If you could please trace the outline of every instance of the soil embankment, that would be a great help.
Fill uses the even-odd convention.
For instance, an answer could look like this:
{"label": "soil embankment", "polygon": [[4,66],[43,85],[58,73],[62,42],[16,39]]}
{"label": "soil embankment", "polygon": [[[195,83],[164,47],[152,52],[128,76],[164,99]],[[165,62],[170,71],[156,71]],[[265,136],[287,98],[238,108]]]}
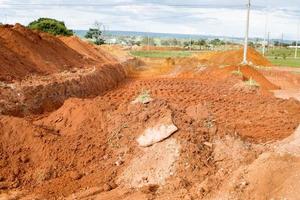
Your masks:
{"label": "soil embankment", "polygon": [[36,74],[39,75],[46,75],[72,69],[73,68],[81,68],[88,67],[89,63],[84,60],[82,55],[70,48],[57,38],[45,33],[42,33],[30,30],[18,24],[14,26],[8,25],[0,26],[0,78],[1,81],[6,81],[21,80],[28,76]]}

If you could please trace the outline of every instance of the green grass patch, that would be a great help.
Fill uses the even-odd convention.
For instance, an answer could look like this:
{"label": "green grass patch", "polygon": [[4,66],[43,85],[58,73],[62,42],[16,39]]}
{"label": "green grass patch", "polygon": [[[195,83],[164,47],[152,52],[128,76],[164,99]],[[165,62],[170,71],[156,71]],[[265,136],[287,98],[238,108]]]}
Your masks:
{"label": "green grass patch", "polygon": [[231,72],[233,75],[239,76],[243,76],[243,73],[242,72],[238,70],[235,70]]}
{"label": "green grass patch", "polygon": [[300,55],[299,58],[295,59],[296,58],[287,58],[283,59],[285,58],[268,57],[268,58],[272,63],[273,64],[277,66],[294,67],[299,67],[300,69]]}
{"label": "green grass patch", "polygon": [[247,81],[245,81],[246,85],[250,86],[251,87],[260,87],[259,83],[257,83],[251,76],[250,79]]}
{"label": "green grass patch", "polygon": [[157,50],[153,51],[130,51],[131,55],[138,57],[151,58],[160,58],[177,57],[187,57],[192,55],[192,52],[186,51],[160,51]]}

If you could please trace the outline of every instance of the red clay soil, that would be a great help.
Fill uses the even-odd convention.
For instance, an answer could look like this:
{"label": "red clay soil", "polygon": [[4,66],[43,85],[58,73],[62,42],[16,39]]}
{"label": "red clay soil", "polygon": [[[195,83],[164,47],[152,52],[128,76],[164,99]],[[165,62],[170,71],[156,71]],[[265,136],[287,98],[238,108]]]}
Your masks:
{"label": "red clay soil", "polygon": [[254,80],[259,84],[260,88],[267,90],[277,90],[281,88],[277,86],[272,83],[266,78],[265,79],[264,75],[254,68],[250,66],[239,66],[241,67],[235,66],[228,66],[230,67],[218,68],[213,68],[208,70],[211,70],[213,74],[220,78],[228,77],[228,76],[232,75],[233,72],[237,72],[239,68],[242,74],[244,80],[250,80],[250,79]]}
{"label": "red clay soil", "polygon": [[14,79],[22,79],[26,76],[33,74],[40,74],[44,75],[63,71],[72,68],[82,68],[88,64],[87,62],[83,60],[83,56],[67,46],[62,41],[55,37],[45,33],[41,33],[34,31],[28,29],[17,23],[15,26],[6,25],[4,26],[0,26],[0,73],[1,75],[0,80],[5,81],[10,81]]}
{"label": "red clay soil", "polygon": [[59,37],[59,39],[65,43],[68,46],[80,54],[85,56],[85,58],[89,58],[100,63],[106,64],[108,63],[117,62],[115,58],[114,58],[102,49],[98,48],[94,45],[84,41],[79,38],[75,36],[70,36],[72,37]]}
{"label": "red clay soil", "polygon": [[7,115],[18,116],[26,116],[32,114],[41,114],[46,112],[50,112],[57,109],[62,106],[65,100],[71,97],[85,98],[98,96],[104,92],[115,87],[126,78],[126,74],[125,67],[120,64],[106,64],[99,67],[77,70],[73,70],[70,72],[65,72],[52,74],[46,77],[33,76],[20,82],[15,82],[9,87],[1,88],[0,97],[0,113]]}
{"label": "red clay soil", "polygon": [[[206,59],[204,56],[204,61],[208,63],[207,64],[215,66],[235,65],[238,65],[242,63],[243,57],[243,49],[238,49],[240,50],[233,50],[222,52],[218,52],[208,53],[208,55]],[[271,66],[272,64],[258,52],[254,49],[249,47],[247,57],[248,55],[248,61],[257,66]]]}
{"label": "red clay soil", "polygon": [[[201,145],[205,141],[209,142],[215,135],[238,135],[255,142],[265,142],[284,138],[293,133],[300,121],[300,103],[294,100],[280,100],[268,94],[263,93],[258,89],[247,91],[236,89],[232,86],[238,79],[232,78],[212,81],[209,76],[204,75],[196,79],[165,79],[129,80],[116,89],[109,91],[104,95],[90,100],[70,99],[58,110],[47,116],[41,116],[31,119],[0,116],[0,178],[0,191],[16,188],[26,191],[30,194],[39,195],[41,199],[55,199],[68,196],[81,189],[96,186],[102,188],[100,192],[110,190],[116,187],[116,179],[140,150],[135,141],[139,134],[146,128],[149,121],[160,117],[162,110],[171,110],[174,123],[180,129],[171,137],[178,140],[182,147],[181,154],[176,175],[166,187],[172,192],[185,188],[188,194],[189,185],[202,182],[209,174],[214,173],[214,163],[211,159],[211,148]],[[131,102],[144,90],[148,90],[154,101],[146,105],[132,105]],[[193,116],[194,110],[200,110],[202,117]],[[120,165],[115,163],[120,160],[124,163]],[[180,182],[176,181],[176,177],[180,178]],[[190,167],[186,167],[187,162]]]}

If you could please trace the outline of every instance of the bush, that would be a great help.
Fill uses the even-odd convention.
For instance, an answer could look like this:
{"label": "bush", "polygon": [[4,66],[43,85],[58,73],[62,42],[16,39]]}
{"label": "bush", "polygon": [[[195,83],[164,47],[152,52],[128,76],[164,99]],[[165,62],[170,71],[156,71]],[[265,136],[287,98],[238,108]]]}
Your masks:
{"label": "bush", "polygon": [[101,45],[105,43],[105,41],[106,40],[102,39],[102,31],[98,28],[90,28],[88,32],[86,33],[85,38],[90,39],[92,39],[94,43],[94,44],[99,45]]}
{"label": "bush", "polygon": [[28,28],[35,30],[38,30],[49,33],[53,35],[58,35],[69,36],[73,35],[73,31],[68,29],[67,28],[64,23],[64,22],[49,18],[40,18],[30,23],[29,22]]}

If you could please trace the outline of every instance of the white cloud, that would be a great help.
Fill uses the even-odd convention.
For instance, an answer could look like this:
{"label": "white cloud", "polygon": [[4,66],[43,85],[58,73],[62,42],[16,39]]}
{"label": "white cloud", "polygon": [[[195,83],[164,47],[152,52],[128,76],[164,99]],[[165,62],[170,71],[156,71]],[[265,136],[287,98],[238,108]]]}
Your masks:
{"label": "white cloud", "polygon": [[[46,1],[40,0],[0,0],[0,21],[4,22],[13,23],[19,22],[26,25],[31,21],[40,17],[50,17],[65,21],[70,28],[77,29],[86,29],[92,25],[95,19],[109,25],[110,29],[117,30],[142,31],[195,34],[223,35],[230,36],[244,36],[245,14],[244,5],[246,1],[236,0],[207,0],[201,3],[195,0],[188,0],[184,1],[178,0],[155,0],[151,1],[141,0],[102,0],[101,4],[121,4],[122,6],[105,7],[97,6],[79,6],[75,7],[61,6],[41,6],[37,5],[33,6],[13,5],[11,4],[24,4],[28,3],[41,4],[99,4],[99,1],[93,0],[84,1],[74,0],[51,0]],[[297,17],[300,18],[299,12],[300,8],[299,0],[291,0],[287,1],[277,0],[252,0],[253,8],[251,12],[251,37],[263,37],[265,30],[266,9],[268,10],[269,20],[268,32],[269,30],[272,36],[279,38],[283,32],[287,38],[296,38],[296,29]],[[171,4],[196,4],[200,6],[180,7],[168,6]],[[126,2],[129,5],[125,6]]]}

